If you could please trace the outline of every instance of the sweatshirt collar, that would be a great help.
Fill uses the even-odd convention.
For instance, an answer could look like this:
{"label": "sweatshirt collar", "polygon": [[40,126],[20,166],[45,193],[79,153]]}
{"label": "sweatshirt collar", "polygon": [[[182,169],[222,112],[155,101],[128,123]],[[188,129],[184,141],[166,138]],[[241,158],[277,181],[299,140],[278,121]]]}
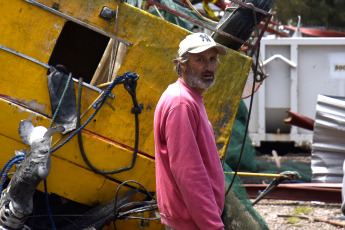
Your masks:
{"label": "sweatshirt collar", "polygon": [[181,78],[178,78],[178,82],[184,86],[192,95],[197,97],[201,99],[201,100],[203,99],[203,95],[202,95],[198,93],[187,85],[187,84],[184,83]]}

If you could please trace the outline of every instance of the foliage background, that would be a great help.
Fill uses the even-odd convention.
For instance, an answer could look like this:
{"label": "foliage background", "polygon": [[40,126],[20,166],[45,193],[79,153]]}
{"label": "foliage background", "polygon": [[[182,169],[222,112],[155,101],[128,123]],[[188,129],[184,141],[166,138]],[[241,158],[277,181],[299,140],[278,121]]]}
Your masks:
{"label": "foliage background", "polygon": [[273,8],[274,10],[275,20],[285,25],[289,25],[296,26],[298,21],[298,15],[302,16],[301,17],[301,27],[314,27],[326,29],[331,30],[345,31],[345,0],[276,0],[275,4]]}

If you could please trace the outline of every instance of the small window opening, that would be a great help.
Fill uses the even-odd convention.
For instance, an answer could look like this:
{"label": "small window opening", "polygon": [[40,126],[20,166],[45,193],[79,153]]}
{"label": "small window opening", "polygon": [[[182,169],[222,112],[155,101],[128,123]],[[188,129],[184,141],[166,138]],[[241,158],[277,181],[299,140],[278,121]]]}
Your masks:
{"label": "small window opening", "polygon": [[82,77],[84,82],[90,83],[95,72],[106,48],[109,41],[109,38],[105,36],[73,22],[69,21],[66,22],[58,39],[55,46],[49,61],[49,65],[54,66],[60,64],[66,67],[68,71],[72,72],[72,77],[77,78]]}

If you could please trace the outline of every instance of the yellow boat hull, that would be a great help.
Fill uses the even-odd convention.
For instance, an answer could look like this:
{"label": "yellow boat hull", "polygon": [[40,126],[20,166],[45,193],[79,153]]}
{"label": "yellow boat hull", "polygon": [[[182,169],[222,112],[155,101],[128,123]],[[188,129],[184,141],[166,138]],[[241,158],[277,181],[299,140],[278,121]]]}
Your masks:
{"label": "yellow boat hull", "polygon": [[[84,161],[81,155],[76,137],[52,154],[52,168],[47,180],[49,193],[53,193],[79,203],[94,206],[112,199],[119,184],[124,181],[133,180],[140,182],[150,193],[155,191],[154,141],[153,134],[153,117],[156,104],[166,87],[177,80],[173,67],[172,60],[176,55],[179,42],[190,32],[125,3],[120,4],[116,36],[131,43],[120,68],[119,74],[129,71],[138,73],[140,77],[137,88],[137,99],[143,106],[143,110],[139,117],[140,122],[139,151],[135,165],[131,170],[108,176],[115,180],[110,180],[92,171]],[[29,119],[36,126],[43,126],[48,128],[51,122],[52,114],[47,86],[47,68],[28,59],[28,57],[43,63],[49,64],[64,27],[69,20],[23,0],[0,0],[0,45],[25,56],[21,56],[15,53],[0,49],[0,128],[0,142],[2,149],[0,156],[0,164],[4,165],[14,154],[14,150],[29,149],[21,140],[18,133],[19,122],[24,119]],[[85,152],[96,167],[103,170],[111,170],[130,165],[134,146],[134,115],[130,113],[133,106],[130,96],[122,86],[116,86],[112,92],[116,99],[108,99],[115,111],[105,104],[96,116],[82,131]],[[221,58],[216,83],[204,96],[206,109],[214,129],[220,155],[224,153],[226,144],[229,140],[232,126],[251,64],[251,59],[230,49],[228,54]],[[103,0],[71,0],[69,1],[57,1],[60,5],[58,11],[110,34],[114,33],[116,20],[108,21],[98,16],[103,6],[117,9],[117,1]],[[82,114],[95,100],[100,93],[83,85],[81,110]],[[133,220],[131,224],[124,224],[122,229],[136,229],[138,222]],[[38,2],[50,8],[56,1],[40,0]],[[82,119],[82,124],[95,111],[91,109]],[[159,222],[150,224],[150,229],[161,229]],[[53,143],[60,139],[62,135],[54,135]],[[44,191],[41,183],[37,189]],[[128,188],[123,188],[120,193],[125,193]],[[120,221],[118,226],[122,226]]]}

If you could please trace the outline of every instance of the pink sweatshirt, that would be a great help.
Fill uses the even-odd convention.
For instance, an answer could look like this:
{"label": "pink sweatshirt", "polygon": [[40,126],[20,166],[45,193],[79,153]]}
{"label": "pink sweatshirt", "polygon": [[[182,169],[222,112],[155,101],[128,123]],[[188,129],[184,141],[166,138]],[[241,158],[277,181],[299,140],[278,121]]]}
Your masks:
{"label": "pink sweatshirt", "polygon": [[203,101],[203,97],[187,86],[180,79],[175,83],[171,84],[163,94],[157,105],[154,119],[156,176],[157,196],[158,205],[161,215],[161,219],[162,223],[172,228],[179,230],[209,229],[216,230],[224,228],[221,216],[224,207],[225,185],[224,175],[215,142],[213,130],[207,116]]}

